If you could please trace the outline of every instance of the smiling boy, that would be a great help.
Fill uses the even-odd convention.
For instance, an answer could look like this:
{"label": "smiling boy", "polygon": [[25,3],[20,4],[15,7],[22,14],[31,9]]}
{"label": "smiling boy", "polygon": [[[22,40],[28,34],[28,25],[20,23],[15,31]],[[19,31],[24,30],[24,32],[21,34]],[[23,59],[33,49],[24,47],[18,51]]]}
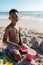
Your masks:
{"label": "smiling boy", "polygon": [[18,15],[18,11],[15,9],[11,9],[9,12],[9,18],[11,22],[7,27],[6,27],[4,36],[3,37],[3,42],[8,45],[8,47],[11,53],[13,52],[13,57],[15,61],[20,61],[21,59],[21,55],[19,51],[22,44],[21,43],[20,35],[19,28],[16,27],[16,23],[17,23],[19,19]]}

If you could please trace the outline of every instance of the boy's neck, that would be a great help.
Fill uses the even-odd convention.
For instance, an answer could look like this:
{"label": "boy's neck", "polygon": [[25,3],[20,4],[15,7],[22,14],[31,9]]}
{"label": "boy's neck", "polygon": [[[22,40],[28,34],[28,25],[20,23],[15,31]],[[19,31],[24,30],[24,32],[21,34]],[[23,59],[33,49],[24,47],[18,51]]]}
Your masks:
{"label": "boy's neck", "polygon": [[11,22],[11,26],[14,27],[16,25],[12,23]]}

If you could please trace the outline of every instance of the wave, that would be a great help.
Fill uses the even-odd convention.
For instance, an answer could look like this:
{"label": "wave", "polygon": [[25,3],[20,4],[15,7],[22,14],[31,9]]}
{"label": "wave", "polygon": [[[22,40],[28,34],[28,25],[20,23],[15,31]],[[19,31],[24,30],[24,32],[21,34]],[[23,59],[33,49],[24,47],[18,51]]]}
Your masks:
{"label": "wave", "polygon": [[[28,16],[37,17],[42,17],[43,19],[43,11],[19,11],[19,13],[20,17],[24,16]],[[1,15],[5,16],[9,14],[8,12],[0,12],[0,16],[3,16]]]}

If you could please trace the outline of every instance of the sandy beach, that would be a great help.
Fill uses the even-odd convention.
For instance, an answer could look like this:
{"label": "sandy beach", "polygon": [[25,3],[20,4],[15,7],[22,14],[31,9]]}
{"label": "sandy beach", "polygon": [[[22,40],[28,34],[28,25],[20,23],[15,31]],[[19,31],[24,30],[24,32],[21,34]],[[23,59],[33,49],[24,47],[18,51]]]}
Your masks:
{"label": "sandy beach", "polygon": [[[21,36],[22,42],[27,44],[27,45],[33,49],[38,53],[40,57],[36,59],[35,58],[35,62],[34,65],[43,65],[43,18],[34,17],[30,16],[23,16],[22,18],[21,16],[17,24],[17,25],[21,27]],[[0,17],[0,50],[5,47],[2,40],[3,38],[4,31],[6,26],[9,25],[10,21],[8,18],[8,16],[3,16],[5,15],[1,16]],[[42,45],[41,46],[41,44],[42,44]],[[2,45],[3,45],[3,46],[2,47]]]}
{"label": "sandy beach", "polygon": [[[17,25],[20,25],[20,27],[24,27],[28,29],[34,30],[39,32],[43,32],[42,28],[43,30],[43,18],[36,17],[28,16],[23,16],[21,17],[20,17]],[[0,17],[0,26],[6,26],[10,23],[10,19],[9,21],[8,16],[4,15],[6,16],[2,15]]]}

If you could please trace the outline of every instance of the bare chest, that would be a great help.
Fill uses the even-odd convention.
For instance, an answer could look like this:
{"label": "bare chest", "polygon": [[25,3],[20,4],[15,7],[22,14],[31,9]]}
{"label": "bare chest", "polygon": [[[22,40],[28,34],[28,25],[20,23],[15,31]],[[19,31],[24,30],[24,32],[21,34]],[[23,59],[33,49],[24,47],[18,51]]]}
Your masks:
{"label": "bare chest", "polygon": [[11,40],[15,42],[19,42],[19,29],[15,27],[14,27],[12,28],[11,28],[13,32],[10,34],[9,35],[9,40]]}

